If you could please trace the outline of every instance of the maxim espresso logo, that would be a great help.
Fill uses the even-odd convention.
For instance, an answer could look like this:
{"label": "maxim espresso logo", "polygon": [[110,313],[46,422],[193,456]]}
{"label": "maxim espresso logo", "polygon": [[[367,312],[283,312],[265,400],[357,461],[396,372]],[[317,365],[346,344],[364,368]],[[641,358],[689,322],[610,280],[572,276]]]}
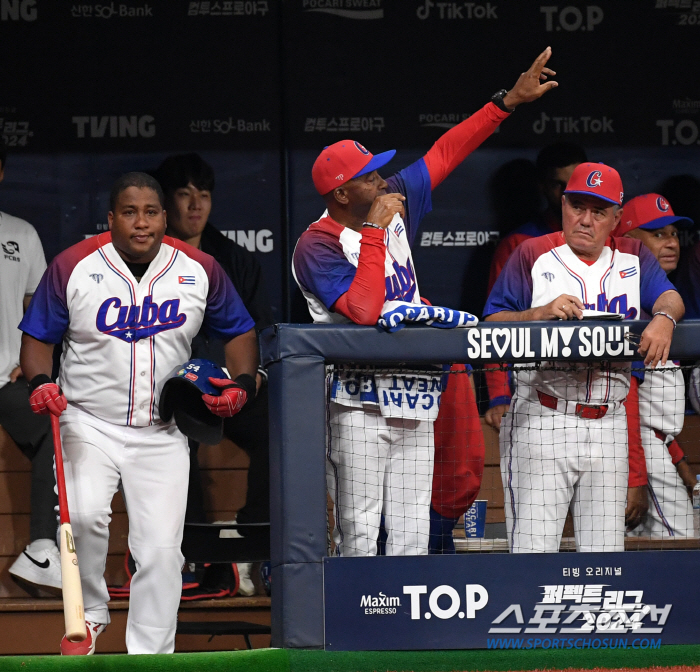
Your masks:
{"label": "maxim espresso logo", "polygon": [[686,98],[684,99],[674,99],[672,102],[673,112],[679,114],[697,114],[700,110],[700,100],[691,100]]}
{"label": "maxim espresso logo", "polygon": [[360,602],[360,607],[363,608],[366,615],[389,615],[397,613],[397,608],[401,607],[400,598],[386,595],[380,591],[377,596],[367,595],[363,595]]}
{"label": "maxim espresso logo", "polygon": [[360,20],[375,20],[384,18],[384,11],[382,5],[382,0],[302,0],[302,5],[303,11],[330,14],[344,18]]}

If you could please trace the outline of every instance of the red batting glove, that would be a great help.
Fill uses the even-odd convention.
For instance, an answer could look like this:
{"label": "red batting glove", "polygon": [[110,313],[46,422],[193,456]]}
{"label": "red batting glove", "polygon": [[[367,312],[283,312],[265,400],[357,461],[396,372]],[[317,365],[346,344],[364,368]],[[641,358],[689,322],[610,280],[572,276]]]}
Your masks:
{"label": "red batting glove", "polygon": [[233,416],[241,410],[247,401],[247,393],[243,388],[234,382],[228,379],[218,379],[209,377],[209,382],[222,390],[219,396],[204,394],[202,398],[207,407],[213,414],[224,418]]}
{"label": "red batting glove", "polygon": [[42,415],[52,414],[58,418],[67,406],[67,400],[56,383],[44,383],[36,388],[31,394],[29,398],[31,409],[34,413]]}

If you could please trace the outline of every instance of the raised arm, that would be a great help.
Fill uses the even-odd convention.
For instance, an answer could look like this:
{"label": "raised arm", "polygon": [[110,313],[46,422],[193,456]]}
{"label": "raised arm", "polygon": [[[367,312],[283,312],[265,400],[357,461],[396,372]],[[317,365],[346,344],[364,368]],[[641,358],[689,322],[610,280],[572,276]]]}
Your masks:
{"label": "raised arm", "polygon": [[441,136],[427,153],[424,158],[431,180],[432,189],[439,185],[465,158],[485,141],[508,115],[520,104],[534,101],[559,84],[553,81],[546,81],[548,77],[557,74],[545,66],[551,55],[551,48],[547,47],[537,58],[528,70],[521,74],[513,88],[504,95],[503,102],[509,111],[501,110],[492,102]]}

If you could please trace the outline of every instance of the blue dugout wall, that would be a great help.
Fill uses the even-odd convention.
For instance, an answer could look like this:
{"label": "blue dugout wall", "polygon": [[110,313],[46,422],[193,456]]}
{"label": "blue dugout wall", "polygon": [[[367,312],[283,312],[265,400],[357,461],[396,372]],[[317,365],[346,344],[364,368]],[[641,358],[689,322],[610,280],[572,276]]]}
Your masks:
{"label": "blue dugout wall", "polygon": [[[628,335],[640,335],[647,323],[642,321],[609,322],[484,323],[475,328],[447,330],[411,326],[391,335],[373,327],[279,324],[264,331],[261,337],[263,360],[268,367],[270,384],[271,539],[274,589],[272,646],[334,649],[334,642],[328,640],[329,628],[341,620],[348,635],[338,648],[396,648],[459,648],[480,646],[461,633],[435,633],[439,619],[408,624],[414,630],[394,627],[385,632],[375,620],[366,631],[361,621],[354,627],[351,609],[357,607],[344,592],[329,604],[337,606],[335,620],[324,622],[324,565],[327,541],[325,454],[326,418],[325,363],[350,363],[389,366],[442,362],[511,362],[632,360],[636,354]],[[672,624],[659,626],[667,643],[697,642],[697,635],[686,623],[696,623],[693,610],[700,596],[700,587],[682,582],[683,589],[673,588],[678,571],[695,575],[699,567],[697,551],[676,551],[673,556],[674,574],[648,571],[656,563],[663,567],[663,559],[636,553],[586,554],[604,556],[605,564],[621,566],[634,585],[649,582],[666,590],[657,598],[674,604]],[[375,573],[400,575],[403,569],[426,577],[437,572],[436,562],[455,561],[430,555],[422,558],[340,558],[327,560],[336,570],[334,583],[326,586],[326,592],[350,585],[360,576],[370,577]],[[688,321],[677,326],[670,355],[675,359],[697,359],[700,355],[698,321]],[[510,573],[496,577],[513,591],[521,584],[527,556],[506,556],[498,562],[512,562]],[[482,573],[490,571],[480,557],[462,557],[457,560]],[[545,560],[529,558],[534,571],[569,554],[555,554]],[[533,586],[543,580],[533,574]],[[651,612],[651,617],[662,618],[661,612]]]}

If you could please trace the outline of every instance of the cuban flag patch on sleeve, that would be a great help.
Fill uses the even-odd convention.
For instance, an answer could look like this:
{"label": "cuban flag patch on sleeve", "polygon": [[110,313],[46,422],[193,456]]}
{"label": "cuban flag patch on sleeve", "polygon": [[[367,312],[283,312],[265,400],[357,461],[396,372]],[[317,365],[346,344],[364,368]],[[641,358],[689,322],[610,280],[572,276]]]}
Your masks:
{"label": "cuban flag patch on sleeve", "polygon": [[195,285],[195,277],[193,276],[178,276],[178,280],[179,284],[190,285]]}
{"label": "cuban flag patch on sleeve", "polygon": [[637,274],[637,270],[636,267],[629,267],[631,268],[620,270],[619,272],[621,279],[625,279],[626,278],[631,277]]}

